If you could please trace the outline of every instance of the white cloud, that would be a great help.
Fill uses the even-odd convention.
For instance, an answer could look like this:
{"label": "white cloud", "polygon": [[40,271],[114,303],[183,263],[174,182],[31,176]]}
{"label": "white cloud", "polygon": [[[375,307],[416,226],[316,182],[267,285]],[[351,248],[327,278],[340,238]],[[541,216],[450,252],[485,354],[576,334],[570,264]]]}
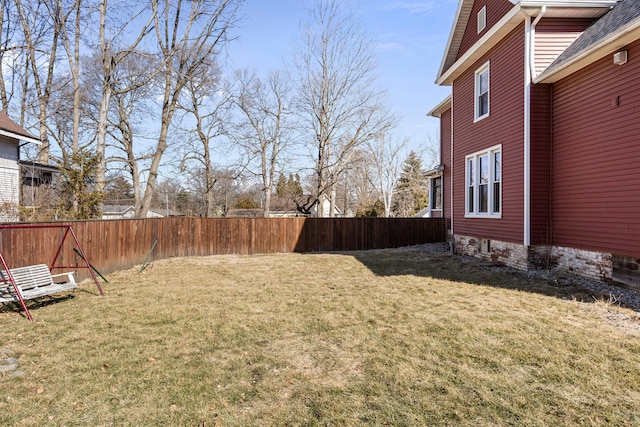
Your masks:
{"label": "white cloud", "polygon": [[377,49],[381,50],[392,51],[402,50],[406,47],[402,44],[397,42],[381,42],[383,43],[379,43],[376,45]]}
{"label": "white cloud", "polygon": [[433,1],[423,1],[419,2],[395,2],[384,7],[388,10],[397,9],[403,9],[407,11],[412,14],[420,13],[424,13],[433,9],[435,5]]}

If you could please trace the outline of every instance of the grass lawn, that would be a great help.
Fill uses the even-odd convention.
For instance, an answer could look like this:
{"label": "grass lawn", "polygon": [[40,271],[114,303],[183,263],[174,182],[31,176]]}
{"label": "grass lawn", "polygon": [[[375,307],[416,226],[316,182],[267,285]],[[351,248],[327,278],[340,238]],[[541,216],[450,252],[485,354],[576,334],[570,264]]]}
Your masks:
{"label": "grass lawn", "polygon": [[109,275],[105,297],[98,297],[94,286],[85,281],[73,297],[33,306],[34,322],[29,322],[12,306],[0,308],[0,356],[18,358],[23,375],[0,374],[0,425],[13,426],[434,426],[501,426],[640,425],[640,328],[638,313],[595,300],[589,293],[568,282],[535,279],[504,268],[497,269],[477,261],[444,254],[430,254],[415,248],[334,254],[299,254],[168,259],[154,263],[141,273],[134,269]]}

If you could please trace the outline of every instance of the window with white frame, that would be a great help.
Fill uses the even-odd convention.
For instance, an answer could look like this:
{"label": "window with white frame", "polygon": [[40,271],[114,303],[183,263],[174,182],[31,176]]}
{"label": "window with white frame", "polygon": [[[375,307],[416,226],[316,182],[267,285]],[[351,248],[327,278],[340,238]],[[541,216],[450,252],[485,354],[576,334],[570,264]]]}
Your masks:
{"label": "window with white frame", "polygon": [[442,178],[443,177],[439,176],[431,179],[431,187],[430,191],[431,199],[431,210],[438,210],[442,209]]}
{"label": "window with white frame", "polygon": [[478,34],[483,31],[486,27],[486,5],[478,12],[477,17],[477,32]]}
{"label": "window with white frame", "polygon": [[475,121],[485,118],[489,115],[489,88],[490,84],[489,79],[489,64],[488,62],[475,72]]}
{"label": "window with white frame", "polygon": [[501,217],[502,197],[501,199],[502,165],[501,144],[486,150],[482,151],[466,156],[466,217]]}

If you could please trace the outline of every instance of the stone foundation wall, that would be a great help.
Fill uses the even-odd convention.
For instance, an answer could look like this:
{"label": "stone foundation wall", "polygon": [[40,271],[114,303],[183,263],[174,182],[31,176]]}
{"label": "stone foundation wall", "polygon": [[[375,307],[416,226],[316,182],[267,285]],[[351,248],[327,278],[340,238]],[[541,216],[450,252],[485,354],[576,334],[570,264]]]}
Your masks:
{"label": "stone foundation wall", "polygon": [[466,236],[456,235],[454,237],[454,247],[455,253],[468,256],[474,256],[474,257],[478,255],[478,243],[476,238]]}
{"label": "stone foundation wall", "polygon": [[579,275],[599,280],[611,279],[613,271],[613,259],[612,254],[558,246],[541,246],[530,248],[530,260],[532,265],[541,268],[558,268]]}
{"label": "stone foundation wall", "polygon": [[579,275],[599,280],[611,279],[613,275],[613,258],[612,254],[555,246],[532,246],[528,247],[524,245],[493,240],[490,241],[490,252],[486,254],[480,253],[480,238],[466,236],[454,235],[455,252],[464,255],[488,259],[495,263],[502,264],[522,270],[527,270],[531,268],[558,268]]}
{"label": "stone foundation wall", "polygon": [[459,254],[487,259],[495,263],[507,265],[519,269],[524,270],[528,270],[528,253],[527,249],[524,245],[505,242],[494,240],[490,240],[490,252],[486,254],[480,252],[480,245],[479,238],[459,235],[454,235],[455,252]]}
{"label": "stone foundation wall", "polygon": [[490,256],[492,261],[500,264],[504,264],[521,270],[528,270],[529,266],[527,247],[521,244],[517,244],[491,240],[491,254]]}

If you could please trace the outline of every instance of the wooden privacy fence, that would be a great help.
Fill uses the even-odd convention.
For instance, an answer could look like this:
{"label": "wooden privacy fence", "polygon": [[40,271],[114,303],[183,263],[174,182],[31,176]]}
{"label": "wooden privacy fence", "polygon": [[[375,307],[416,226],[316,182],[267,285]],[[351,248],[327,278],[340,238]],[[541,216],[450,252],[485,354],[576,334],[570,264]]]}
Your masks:
{"label": "wooden privacy fence", "polygon": [[[243,254],[365,250],[396,247],[446,241],[446,221],[441,218],[201,218],[178,217],[173,218],[93,221],[75,221],[71,224],[92,265],[104,274],[142,264],[146,258],[151,260],[187,256],[202,256],[222,254]],[[61,229],[49,228],[21,229],[0,228],[0,249],[12,268],[21,266],[51,262],[62,238]],[[60,255],[67,265],[80,265],[81,261],[72,244],[65,244]],[[79,270],[79,279],[86,278],[88,273]]]}

